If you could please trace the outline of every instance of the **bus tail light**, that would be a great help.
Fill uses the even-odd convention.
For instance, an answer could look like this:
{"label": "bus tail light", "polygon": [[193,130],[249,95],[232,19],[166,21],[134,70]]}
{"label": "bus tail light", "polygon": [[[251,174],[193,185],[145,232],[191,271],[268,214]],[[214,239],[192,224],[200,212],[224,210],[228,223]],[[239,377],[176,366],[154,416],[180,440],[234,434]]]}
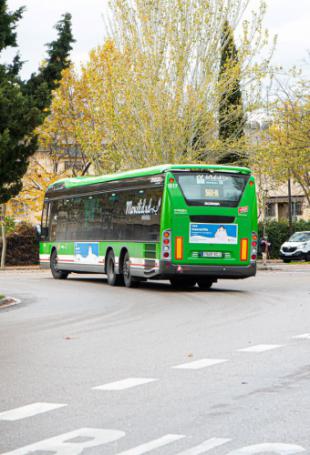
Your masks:
{"label": "bus tail light", "polygon": [[243,238],[242,240],[241,238],[240,249],[240,260],[243,261],[247,261],[248,257],[248,240],[247,238]]}
{"label": "bus tail light", "polygon": [[179,236],[178,235],[175,239],[175,259],[178,260],[182,260],[183,258],[183,237]]}
{"label": "bus tail light", "polygon": [[171,259],[171,230],[169,229],[165,230],[164,230],[162,234],[162,258],[167,260],[170,259]]}
{"label": "bus tail light", "polygon": [[256,232],[252,232],[251,252],[251,262],[255,262],[257,258],[257,254],[258,240],[258,236]]}

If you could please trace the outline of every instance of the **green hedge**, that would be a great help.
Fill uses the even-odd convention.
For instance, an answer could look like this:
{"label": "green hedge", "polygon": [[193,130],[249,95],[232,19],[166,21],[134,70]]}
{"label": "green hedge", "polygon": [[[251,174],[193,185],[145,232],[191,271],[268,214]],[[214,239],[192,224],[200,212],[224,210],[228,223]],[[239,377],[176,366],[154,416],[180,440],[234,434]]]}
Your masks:
{"label": "green hedge", "polygon": [[[34,265],[39,263],[39,241],[37,233],[35,228],[31,224],[25,223],[16,224],[16,228],[14,232],[9,234],[7,238],[7,246],[6,265]],[[2,243],[0,237],[0,254],[2,249]]]}
{"label": "green hedge", "polygon": [[[265,224],[265,231],[268,238],[271,243],[270,258],[279,258],[279,251],[281,244],[285,242],[290,237],[289,228],[288,222],[284,221],[270,221]],[[299,221],[293,223],[292,228],[292,233],[299,231],[310,231],[310,221]],[[262,237],[263,231],[263,225],[261,222],[259,225],[259,239],[263,238]]]}

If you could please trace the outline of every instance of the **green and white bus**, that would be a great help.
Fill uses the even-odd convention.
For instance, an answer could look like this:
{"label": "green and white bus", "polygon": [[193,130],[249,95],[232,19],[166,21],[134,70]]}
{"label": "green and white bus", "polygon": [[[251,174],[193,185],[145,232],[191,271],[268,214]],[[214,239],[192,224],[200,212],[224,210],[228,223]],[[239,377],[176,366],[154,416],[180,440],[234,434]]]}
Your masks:
{"label": "green and white bus", "polygon": [[106,273],[109,285],[124,284],[129,288],[148,279],[168,279],[174,287],[192,287],[197,283],[203,289],[207,289],[220,278],[244,278],[254,276],[256,272],[257,238],[257,208],[255,182],[250,170],[242,167],[211,165],[163,165],[105,176],[72,178],[60,180],[49,186],[45,197],[41,228],[40,261],[42,267],[50,267],[54,279],[65,279],[71,273]]}

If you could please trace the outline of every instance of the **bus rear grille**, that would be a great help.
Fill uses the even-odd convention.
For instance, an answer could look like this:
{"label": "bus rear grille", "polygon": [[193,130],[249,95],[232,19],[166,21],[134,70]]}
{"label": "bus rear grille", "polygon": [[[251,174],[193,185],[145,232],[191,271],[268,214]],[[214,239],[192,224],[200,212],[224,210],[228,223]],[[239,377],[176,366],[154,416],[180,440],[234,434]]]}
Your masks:
{"label": "bus rear grille", "polygon": [[232,223],[235,221],[235,217],[231,216],[226,216],[208,215],[194,215],[190,216],[190,221],[198,223]]}

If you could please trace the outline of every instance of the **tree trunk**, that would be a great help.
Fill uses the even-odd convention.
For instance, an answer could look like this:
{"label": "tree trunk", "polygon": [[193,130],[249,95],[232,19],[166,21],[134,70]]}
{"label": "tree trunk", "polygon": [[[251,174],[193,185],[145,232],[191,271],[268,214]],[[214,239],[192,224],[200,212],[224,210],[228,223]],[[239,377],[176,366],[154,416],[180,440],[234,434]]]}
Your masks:
{"label": "tree trunk", "polygon": [[5,263],[7,244],[6,233],[5,218],[6,208],[5,204],[2,204],[1,207],[1,212],[2,212],[0,217],[1,225],[2,248],[1,259],[1,263],[0,268],[2,271],[5,267]]}
{"label": "tree trunk", "polygon": [[82,171],[82,174],[80,175],[84,176],[88,170],[91,165],[91,162],[87,162]]}

